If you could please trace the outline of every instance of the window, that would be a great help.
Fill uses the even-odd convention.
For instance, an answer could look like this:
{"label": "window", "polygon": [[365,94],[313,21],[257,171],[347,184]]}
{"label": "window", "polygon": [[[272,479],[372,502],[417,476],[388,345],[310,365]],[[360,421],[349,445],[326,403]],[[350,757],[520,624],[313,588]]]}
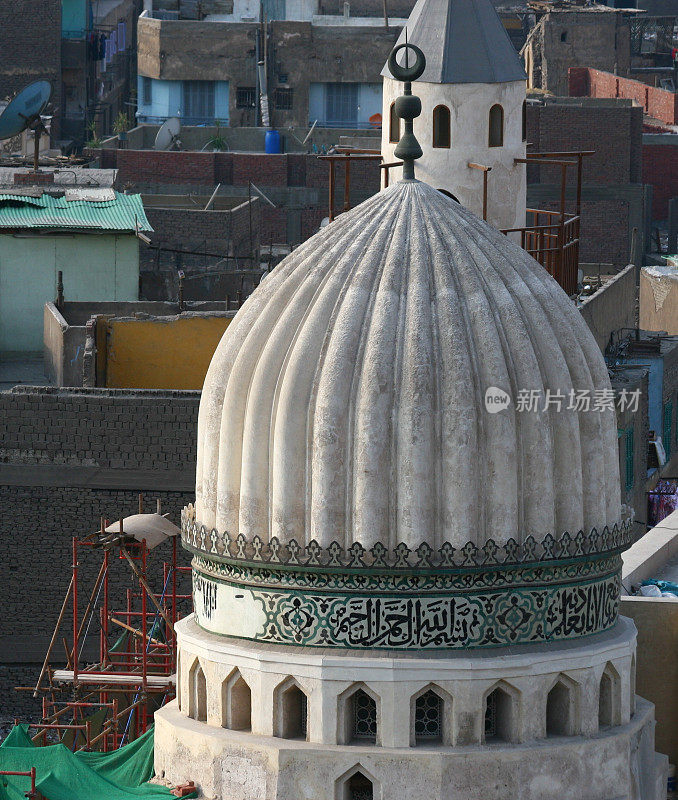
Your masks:
{"label": "window", "polygon": [[450,113],[449,108],[443,105],[438,105],[433,112],[433,148],[449,148],[451,141],[451,132]]}
{"label": "window", "polygon": [[215,118],[215,86],[213,81],[183,81],[183,115],[186,122],[194,121],[201,122],[212,122]]}
{"label": "window", "polygon": [[356,125],[358,114],[359,85],[355,83],[326,83],[325,112],[326,122],[331,125],[351,127]]}
{"label": "window", "polygon": [[354,742],[376,743],[377,729],[377,714],[376,701],[362,690],[358,690],[353,695],[351,699],[352,707],[352,726],[351,737]]}
{"label": "window", "polygon": [[632,426],[625,431],[625,485],[626,491],[632,490],[634,483],[634,430]]}
{"label": "window", "polygon": [[663,419],[662,442],[665,450],[667,462],[670,460],[671,454],[671,439],[673,416],[673,403],[669,401],[664,404],[663,413]]}
{"label": "window", "polygon": [[307,724],[308,712],[307,697],[294,680],[290,678],[277,688],[275,702],[277,718],[276,725],[276,735],[282,738],[295,739],[307,739]]}
{"label": "window", "polygon": [[504,112],[501,105],[496,104],[491,107],[489,114],[489,147],[499,147],[503,146],[504,126]]}
{"label": "window", "polygon": [[206,721],[207,717],[207,698],[206,681],[204,673],[197,659],[189,671],[189,709],[188,716],[199,721]]}
{"label": "window", "polygon": [[525,99],[522,105],[522,141],[527,141],[527,104]]}
{"label": "window", "polygon": [[416,699],[415,708],[415,744],[438,743],[442,741],[442,715],[443,705],[442,698],[431,689]]}
{"label": "window", "polygon": [[567,31],[562,31],[560,35],[560,41],[564,43],[567,42]]}
{"label": "window", "polygon": [[389,143],[397,143],[400,139],[400,118],[397,116],[395,108],[395,102],[392,102],[390,106],[389,119]]}
{"label": "window", "polygon": [[142,100],[144,105],[152,105],[152,94],[153,82],[151,78],[147,77],[142,77]]}
{"label": "window", "polygon": [[485,742],[500,741],[509,742],[513,740],[512,729],[514,716],[513,711],[514,698],[503,688],[497,686],[486,698],[484,721],[484,738]]}
{"label": "window", "polygon": [[274,107],[279,110],[293,110],[293,88],[279,88],[274,89],[273,99]]}
{"label": "window", "polygon": [[347,783],[347,796],[348,800],[373,800],[374,795],[372,782],[360,772],[356,772]]}
{"label": "window", "polygon": [[250,108],[256,108],[256,87],[238,87],[236,90],[236,107],[241,109]]}
{"label": "window", "polygon": [[615,726],[621,724],[620,703],[620,679],[619,674],[611,663],[608,663],[601,677],[599,688],[599,728]]}
{"label": "window", "polygon": [[568,736],[574,734],[574,701],[574,692],[576,687],[568,684],[570,680],[561,676],[557,681],[548,694],[546,706],[546,736]]}
{"label": "window", "polygon": [[240,671],[236,670],[222,685],[222,727],[234,730],[251,730],[251,691],[249,686],[242,677]]}

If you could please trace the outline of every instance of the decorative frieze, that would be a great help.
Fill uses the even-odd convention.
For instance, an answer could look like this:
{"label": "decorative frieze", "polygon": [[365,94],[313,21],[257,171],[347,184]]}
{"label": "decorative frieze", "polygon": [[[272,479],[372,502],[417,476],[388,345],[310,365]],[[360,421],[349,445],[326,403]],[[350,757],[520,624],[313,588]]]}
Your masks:
{"label": "decorative frieze", "polygon": [[632,518],[603,530],[580,531],[573,535],[566,531],[557,538],[549,534],[540,541],[529,535],[522,543],[512,539],[501,545],[490,539],[481,548],[471,542],[457,548],[446,542],[436,550],[425,542],[413,549],[402,543],[391,549],[379,542],[369,549],[356,542],[346,549],[336,541],[323,548],[315,540],[303,545],[294,540],[284,544],[274,537],[267,543],[257,536],[248,539],[240,533],[234,537],[228,533],[206,528],[196,522],[194,508],[190,505],[182,511],[182,543],[187,550],[211,560],[250,563],[256,565],[343,568],[358,570],[386,568],[396,570],[431,570],[515,565],[571,559],[585,559],[589,556],[612,552],[619,552],[630,546],[635,540]]}
{"label": "decorative frieze", "polygon": [[[520,588],[489,590],[480,580],[477,587],[437,594],[380,589],[379,576],[366,577],[362,590],[322,592],[257,588],[207,575],[194,569],[193,576],[194,607],[198,624],[212,632],[259,641],[304,646],[356,648],[457,649],[555,641],[593,634],[611,627],[617,620],[620,589],[619,570],[615,567],[611,573],[568,584],[535,581]],[[346,586],[350,585],[355,576],[350,576]]]}

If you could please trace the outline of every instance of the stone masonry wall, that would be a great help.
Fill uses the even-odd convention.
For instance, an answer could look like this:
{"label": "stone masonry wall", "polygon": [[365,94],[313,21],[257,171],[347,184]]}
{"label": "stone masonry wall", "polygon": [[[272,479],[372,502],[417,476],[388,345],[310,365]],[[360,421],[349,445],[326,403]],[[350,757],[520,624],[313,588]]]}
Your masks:
{"label": "stone masonry wall", "polygon": [[[162,511],[178,524],[182,507],[193,499],[197,415],[200,393],[121,390],[69,390],[21,388],[0,395],[0,540],[3,550],[0,578],[0,716],[34,716],[38,709],[29,692],[14,693],[13,687],[35,683],[70,577],[73,536],[81,537],[98,529],[101,515],[111,521],[138,511],[138,491],[143,492],[146,511],[155,511],[156,499],[161,499]],[[80,614],[84,609],[101,562],[101,553],[83,549],[80,557],[82,584]],[[123,601],[125,589],[133,585],[127,565],[113,558],[110,571],[111,597],[118,608]],[[161,561],[172,556],[169,543],[154,550],[149,561],[149,577],[154,588],[162,581]],[[188,555],[179,547],[178,564],[188,566]],[[59,637],[55,661],[61,667],[63,648]],[[62,629],[65,636],[71,628],[70,606]],[[91,637],[84,656],[95,653],[95,637]]]}

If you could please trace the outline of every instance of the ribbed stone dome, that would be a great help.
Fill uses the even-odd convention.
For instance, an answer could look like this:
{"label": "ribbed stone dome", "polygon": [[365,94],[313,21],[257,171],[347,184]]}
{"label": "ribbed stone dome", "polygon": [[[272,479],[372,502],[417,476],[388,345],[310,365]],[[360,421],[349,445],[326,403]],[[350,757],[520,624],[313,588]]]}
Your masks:
{"label": "ribbed stone dome", "polygon": [[[559,537],[619,523],[621,513],[615,411],[567,411],[570,390],[610,391],[605,361],[578,310],[541,265],[503,235],[430,186],[413,180],[391,186],[333,222],[289,255],[249,298],[225,333],[215,353],[205,381],[199,415],[195,522],[200,526],[250,541],[329,545],[395,548],[403,542],[408,548],[477,545]],[[513,402],[499,413],[487,413],[484,395],[491,386],[508,392]],[[541,400],[537,411],[517,411],[519,392],[537,392]],[[546,392],[564,395],[562,410],[543,409]]]}

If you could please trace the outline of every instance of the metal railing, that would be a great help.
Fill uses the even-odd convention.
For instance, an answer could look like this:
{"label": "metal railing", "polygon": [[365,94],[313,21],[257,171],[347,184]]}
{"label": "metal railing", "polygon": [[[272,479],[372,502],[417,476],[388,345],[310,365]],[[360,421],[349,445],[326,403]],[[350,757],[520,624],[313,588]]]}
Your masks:
{"label": "metal railing", "polygon": [[537,209],[527,209],[528,221],[532,222],[524,227],[501,230],[505,234],[520,234],[520,246],[540,263],[568,294],[575,294],[577,286],[581,216],[568,214],[563,216],[560,212]]}

